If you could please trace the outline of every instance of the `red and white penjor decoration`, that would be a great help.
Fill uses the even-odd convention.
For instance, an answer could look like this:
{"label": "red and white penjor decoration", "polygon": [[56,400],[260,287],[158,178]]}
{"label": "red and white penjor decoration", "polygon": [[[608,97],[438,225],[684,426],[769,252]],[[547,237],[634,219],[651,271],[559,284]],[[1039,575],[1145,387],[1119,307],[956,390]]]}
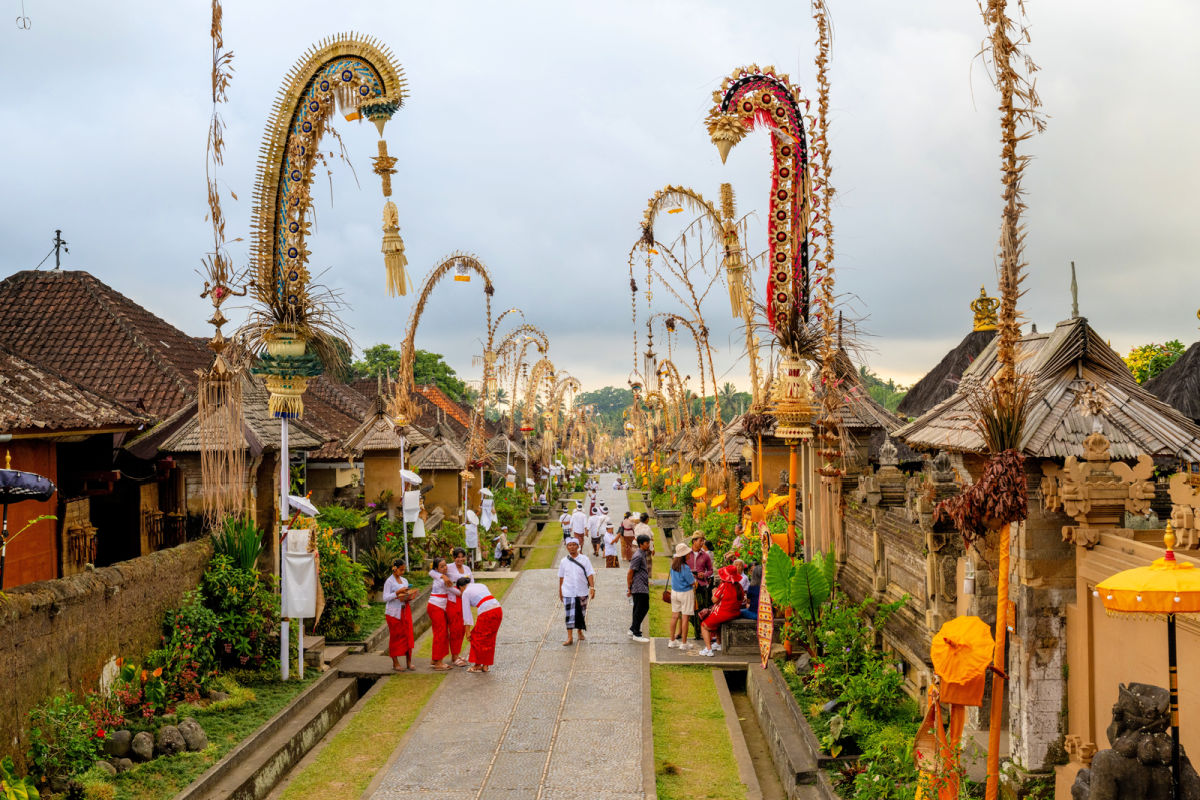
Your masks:
{"label": "red and white penjor decoration", "polygon": [[762,568],[763,572],[760,584],[760,592],[758,601],[757,632],[761,661],[761,666],[765,669],[770,659],[773,636],[773,611],[771,597],[767,588],[766,575],[767,568],[765,554],[770,550],[771,540],[768,526],[763,522],[759,522],[759,530],[761,545],[761,551],[764,555],[762,562]]}

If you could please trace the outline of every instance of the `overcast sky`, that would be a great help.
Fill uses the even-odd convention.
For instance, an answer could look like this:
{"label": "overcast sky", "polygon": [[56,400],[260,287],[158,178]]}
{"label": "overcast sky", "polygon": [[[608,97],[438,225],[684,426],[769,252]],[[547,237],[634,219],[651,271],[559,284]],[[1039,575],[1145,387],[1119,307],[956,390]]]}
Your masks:
{"label": "overcast sky", "polygon": [[[414,282],[455,249],[476,253],[497,284],[494,311],[517,305],[551,337],[551,359],[590,387],[624,383],[632,365],[627,256],[649,195],[667,183],[687,184],[716,201],[720,181],[732,182],[742,214],[765,208],[770,166],[766,134],[747,137],[723,167],[702,123],[722,78],[742,63],[776,64],[814,98],[813,27],[806,3],[613,0],[602,2],[225,2],[225,33],[237,67],[227,108],[227,161],[220,177],[241,199],[226,205],[230,238],[247,235],[258,148],[273,99],[287,70],[311,43],[350,29],[374,35],[392,48],[408,77],[412,97],[384,131],[397,164],[395,195]],[[203,168],[210,70],[209,7],[207,2],[23,2],[30,30],[12,24],[23,0],[1,0],[0,65],[8,78],[0,123],[6,145],[0,175],[0,273],[32,268],[47,254],[56,227],[71,244],[64,266],[86,270],[191,334],[205,335],[208,310],[195,269],[209,246]],[[1120,352],[1147,340],[1195,340],[1200,291],[1197,157],[1200,5],[1192,0],[1028,0],[1048,129],[1029,144],[1027,318],[1045,329],[1069,314],[1069,261],[1078,264],[1081,311]],[[835,28],[831,77],[838,290],[869,337],[868,366],[906,384],[918,378],[971,329],[968,304],[983,283],[995,294],[994,252],[1000,209],[996,96],[976,55],[985,32],[973,0],[829,0]],[[387,298],[380,245],[381,186],[369,167],[377,134],[370,124],[340,123],[356,179],[344,165],[317,182],[317,226],[310,244],[312,271],[343,292],[356,345],[401,341],[413,298]],[[445,282],[435,290],[416,337],[417,346],[442,353],[468,378],[484,331],[480,285]],[[724,288],[705,305],[723,379],[747,388],[746,369]],[[682,371],[696,373],[691,351],[677,357]],[[766,235],[757,227],[750,249],[764,248]],[[675,310],[659,290],[655,309]],[[244,262],[247,245],[231,249]]]}

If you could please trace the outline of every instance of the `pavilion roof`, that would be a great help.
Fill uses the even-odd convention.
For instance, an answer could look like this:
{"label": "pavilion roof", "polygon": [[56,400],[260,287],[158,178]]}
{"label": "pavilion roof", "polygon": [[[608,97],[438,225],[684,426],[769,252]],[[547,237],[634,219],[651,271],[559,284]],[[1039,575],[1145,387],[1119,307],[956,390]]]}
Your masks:
{"label": "pavilion roof", "polygon": [[[1032,396],[1021,449],[1028,456],[1050,458],[1083,455],[1083,440],[1092,432],[1093,420],[1085,416],[1077,401],[1090,383],[1102,389],[1107,399],[1099,419],[1103,434],[1111,441],[1113,458],[1131,459],[1143,454],[1200,461],[1200,427],[1137,383],[1120,357],[1081,317],[1060,322],[1051,332],[1026,334],[1018,344],[1017,370],[1032,378]],[[983,452],[983,442],[973,423],[974,417],[969,397],[990,381],[999,370],[994,339],[965,371],[955,393],[895,433],[912,447],[963,452]]]}
{"label": "pavilion roof", "polygon": [[465,468],[467,463],[465,451],[452,441],[443,439],[426,445],[417,450],[413,455],[411,463],[413,468],[420,469],[445,470],[461,470]]}
{"label": "pavilion roof", "polygon": [[954,393],[964,372],[995,336],[995,330],[972,330],[956,347],[951,350],[920,380],[909,389],[897,408],[897,412],[906,417],[920,416]]}
{"label": "pavilion roof", "polygon": [[1177,361],[1157,376],[1145,382],[1142,386],[1161,400],[1169,404],[1193,421],[1200,422],[1200,341],[1191,345]]}

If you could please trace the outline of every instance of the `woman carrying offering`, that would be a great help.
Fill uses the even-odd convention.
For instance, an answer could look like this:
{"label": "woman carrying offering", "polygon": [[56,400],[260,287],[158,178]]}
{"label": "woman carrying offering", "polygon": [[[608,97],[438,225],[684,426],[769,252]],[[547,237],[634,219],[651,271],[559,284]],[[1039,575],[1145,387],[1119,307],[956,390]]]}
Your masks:
{"label": "woman carrying offering", "polygon": [[[467,671],[471,673],[486,673],[494,662],[496,638],[503,616],[501,606],[484,584],[472,582],[471,578],[463,577],[455,583],[461,594],[462,620],[465,627],[469,628],[469,640],[470,644],[469,659],[472,665]],[[477,615],[473,627],[471,623],[471,608],[476,608]]]}
{"label": "woman carrying offering", "polygon": [[[409,582],[403,577],[406,569],[405,561],[397,559],[392,562],[392,575],[388,577],[384,584],[383,597],[385,604],[385,618],[389,631],[389,653],[395,671],[413,670],[411,659],[414,642],[414,635],[410,604]],[[400,667],[398,657],[404,654],[406,667]]]}

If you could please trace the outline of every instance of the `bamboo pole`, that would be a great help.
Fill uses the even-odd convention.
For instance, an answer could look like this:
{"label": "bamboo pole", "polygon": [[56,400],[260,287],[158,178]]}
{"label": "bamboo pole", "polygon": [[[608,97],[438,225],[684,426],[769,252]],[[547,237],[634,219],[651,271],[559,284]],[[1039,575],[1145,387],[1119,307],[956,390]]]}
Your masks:
{"label": "bamboo pole", "polygon": [[991,701],[990,705],[985,800],[998,800],[1000,746],[1005,678],[1006,638],[1008,624],[1010,547],[1011,523],[1002,526],[1000,533],[997,584],[997,601]]}
{"label": "bamboo pole", "polygon": [[795,551],[796,531],[796,509],[797,487],[797,477],[799,469],[797,440],[788,440],[789,450],[789,484],[788,497],[789,501],[787,534],[789,555],[793,555]]}

